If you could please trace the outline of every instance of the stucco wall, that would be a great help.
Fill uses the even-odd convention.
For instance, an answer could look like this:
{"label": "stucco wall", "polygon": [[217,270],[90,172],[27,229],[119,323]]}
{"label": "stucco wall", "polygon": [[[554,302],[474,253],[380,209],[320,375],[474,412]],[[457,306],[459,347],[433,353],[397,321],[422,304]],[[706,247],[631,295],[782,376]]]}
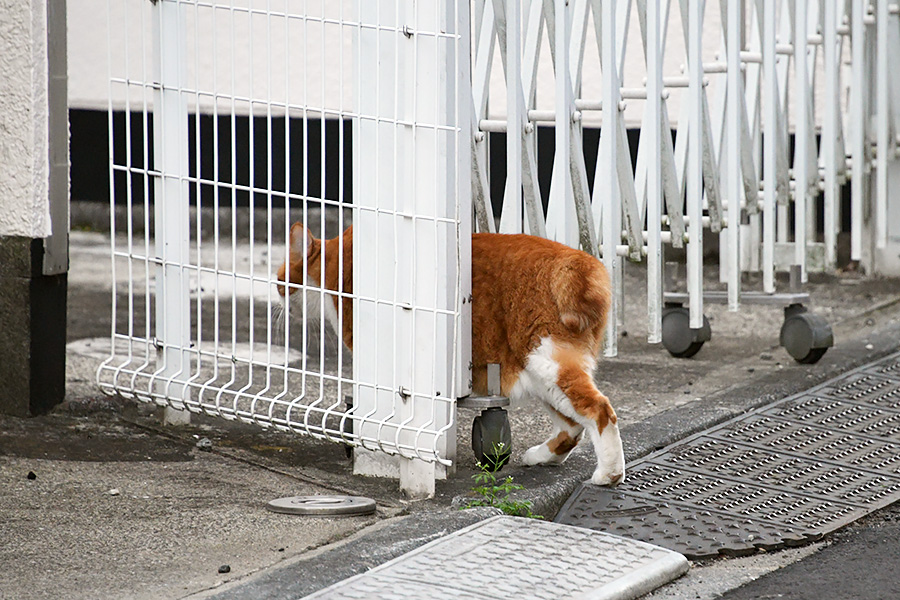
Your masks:
{"label": "stucco wall", "polygon": [[[308,7],[313,20],[290,19],[287,29],[279,18],[268,24],[261,14],[249,19],[244,12],[185,8],[185,79],[188,86],[231,94],[336,110],[353,111],[353,22],[356,0],[336,0],[323,6],[313,2]],[[69,106],[106,110],[111,93],[113,108],[140,110],[145,98],[152,103],[152,93],[142,94],[140,88],[108,83],[108,70],[117,78],[151,81],[153,68],[152,5],[148,2],[124,0],[107,5],[107,0],[69,0]],[[641,87],[645,71],[637,15],[631,10],[628,22],[628,42],[624,57],[623,86]],[[588,24],[581,96],[592,99],[601,98],[599,53],[592,19]],[[544,32],[538,72],[537,109],[553,109],[555,86],[547,36]],[[669,14],[669,31],[664,69],[667,74],[678,75],[685,56],[680,17],[675,9]],[[504,75],[499,51],[495,49],[490,82],[490,117],[503,118],[506,108]],[[709,2],[705,13],[704,58],[711,61],[720,45],[719,6]],[[643,102],[630,102],[625,117],[636,124],[642,118]],[[669,102],[670,119],[678,120],[680,93],[676,91]],[[234,6],[265,9],[266,4],[257,0],[234,0]],[[330,22],[324,29],[316,20],[320,15],[333,21],[343,18],[352,23],[344,28]],[[584,120],[588,126],[599,126],[599,113],[587,113]],[[247,114],[249,108],[239,103],[235,108],[238,114]],[[202,109],[210,111],[210,100],[200,97]],[[265,107],[259,102],[253,110],[265,115]],[[231,111],[230,102],[220,108]]]}
{"label": "stucco wall", "polygon": [[49,180],[47,75],[46,10],[45,0],[0,0],[0,132],[0,236],[18,236],[41,238],[50,234],[48,190]]}

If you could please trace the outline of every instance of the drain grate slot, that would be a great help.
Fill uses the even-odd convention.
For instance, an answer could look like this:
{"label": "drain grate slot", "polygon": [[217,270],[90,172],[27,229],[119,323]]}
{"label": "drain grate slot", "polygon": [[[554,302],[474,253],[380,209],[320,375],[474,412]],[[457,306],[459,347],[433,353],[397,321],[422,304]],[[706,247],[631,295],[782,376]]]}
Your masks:
{"label": "drain grate slot", "polygon": [[710,432],[709,437],[751,448],[777,448],[778,454],[797,457],[811,457],[817,460],[840,466],[849,464],[856,469],[873,473],[877,475],[892,474],[900,476],[900,444],[857,434],[849,434],[822,427],[781,420],[766,416],[755,415],[735,425],[734,429],[727,429]]}
{"label": "drain grate slot", "polygon": [[626,483],[613,490],[585,484],[566,502],[556,521],[631,537],[678,551],[693,559],[722,553],[745,554],[759,548],[771,549],[813,540],[900,498],[900,353],[697,434],[628,465]]}

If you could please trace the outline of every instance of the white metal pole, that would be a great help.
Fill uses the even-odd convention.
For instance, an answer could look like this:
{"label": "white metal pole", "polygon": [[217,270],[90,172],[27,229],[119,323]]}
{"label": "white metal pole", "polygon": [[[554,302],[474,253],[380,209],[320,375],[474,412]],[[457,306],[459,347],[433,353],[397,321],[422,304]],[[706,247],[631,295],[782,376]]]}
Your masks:
{"label": "white metal pole", "polygon": [[795,2],[794,23],[794,62],[795,84],[795,120],[794,167],[795,196],[794,215],[794,264],[801,267],[801,281],[807,281],[806,249],[807,245],[807,214],[808,180],[809,125],[808,102],[811,91],[809,85],[807,55],[807,19],[806,2],[802,0]]}
{"label": "white metal pole", "polygon": [[850,154],[852,159],[851,188],[851,260],[862,260],[863,208],[866,193],[865,176],[865,139],[867,127],[866,92],[866,58],[865,37],[866,27],[864,21],[865,7],[867,3],[865,0],[852,0],[851,5],[851,29],[852,79],[850,107],[848,122],[850,133]]}
{"label": "white metal pole", "polygon": [[[619,104],[620,86],[617,70],[616,25],[616,0],[603,0],[601,23],[602,36],[601,51],[603,96],[602,101],[604,107],[599,161],[602,161],[601,173],[604,184],[604,193],[597,195],[602,203],[602,243],[603,261],[610,275],[615,290],[618,279],[622,276],[620,259],[617,254],[617,247],[621,239],[622,223],[619,188],[616,175],[616,162],[618,150],[617,137],[617,119],[622,118],[618,108]],[[617,333],[618,295],[613,293],[606,333],[604,351],[606,356],[615,356],[617,352]]]}
{"label": "white metal pole", "polygon": [[578,236],[578,229],[575,217],[570,154],[572,109],[574,105],[573,90],[570,75],[569,41],[571,33],[571,24],[567,2],[556,1],[554,5],[555,34],[554,38],[555,84],[555,146],[553,182],[551,201],[554,205],[553,220],[548,213],[548,224],[554,224],[554,231],[547,230],[557,241],[572,245],[577,244]]}
{"label": "white metal pole", "polygon": [[648,313],[648,341],[653,344],[662,340],[663,274],[663,262],[661,237],[662,195],[661,140],[662,136],[669,133],[662,131],[661,111],[662,107],[662,54],[660,44],[661,11],[660,0],[649,0],[646,4],[647,109],[648,120],[643,125],[648,128],[645,139],[649,147],[646,154],[649,158],[647,169],[647,184],[646,188],[647,200],[647,291]]}
{"label": "white metal pole", "polygon": [[521,233],[523,229],[522,186],[522,157],[523,153],[522,140],[525,123],[525,115],[521,113],[525,103],[519,101],[522,91],[521,64],[521,0],[504,0],[506,4],[506,48],[507,130],[506,134],[507,164],[507,175],[503,208],[501,218],[500,231],[504,233]]}
{"label": "white metal pole", "polygon": [[189,359],[185,350],[190,347],[190,322],[189,277],[184,267],[189,259],[189,193],[186,179],[188,175],[188,115],[186,98],[182,95],[184,45],[182,5],[174,2],[157,2],[153,14],[159,87],[155,91],[154,114],[154,162],[160,174],[155,187],[155,232],[156,252],[159,263],[156,279],[156,330],[159,365],[156,376],[160,378],[157,391],[170,398],[170,409],[168,405],[163,419],[169,423],[186,423],[190,420],[184,404],[189,396],[183,383],[187,378]]}
{"label": "white metal pole", "polygon": [[702,157],[703,153],[703,82],[702,41],[703,1],[689,2],[688,11],[688,26],[689,36],[687,49],[689,77],[688,98],[690,123],[686,174],[687,208],[689,240],[687,251],[687,283],[689,298],[690,328],[700,329],[703,325],[703,236],[702,213],[703,189]]}
{"label": "white metal pole", "polygon": [[875,76],[876,86],[877,136],[875,214],[875,247],[882,250],[887,246],[888,216],[888,164],[892,148],[889,142],[890,127],[888,45],[889,28],[893,24],[896,28],[896,23],[889,20],[888,0],[876,0],[876,71]]}
{"label": "white metal pole", "polygon": [[776,0],[765,0],[763,15],[763,42],[762,46],[764,79],[763,83],[764,93],[763,105],[765,110],[763,148],[764,201],[763,212],[763,256],[762,260],[763,280],[763,290],[768,293],[775,293],[774,268],[775,222],[777,175],[777,147],[780,136],[777,130],[779,104],[776,65]]}
{"label": "white metal pole", "polygon": [[840,112],[839,83],[840,65],[838,61],[837,8],[838,0],[824,0],[824,20],[823,27],[824,49],[824,112],[822,126],[822,159],[824,174],[824,244],[826,269],[834,269],[837,262],[837,236],[839,223],[838,214],[840,204],[838,195],[837,174],[838,167],[837,140]]}
{"label": "white metal pole", "polygon": [[728,306],[731,311],[739,309],[740,293],[740,222],[742,189],[741,166],[741,112],[743,108],[743,100],[741,86],[742,73],[740,56],[744,18],[742,2],[732,1],[728,3],[726,52],[727,58],[727,94],[726,99],[727,113],[726,117],[727,137],[726,159],[728,211],[728,251],[727,256]]}

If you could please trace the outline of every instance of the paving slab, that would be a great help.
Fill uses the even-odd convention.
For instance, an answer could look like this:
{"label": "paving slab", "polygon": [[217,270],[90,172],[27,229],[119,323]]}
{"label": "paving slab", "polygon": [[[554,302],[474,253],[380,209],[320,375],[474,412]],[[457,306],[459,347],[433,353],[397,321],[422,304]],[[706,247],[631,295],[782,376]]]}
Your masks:
{"label": "paving slab", "polygon": [[497,516],[436,540],[370,571],[346,580],[308,596],[307,600],[345,600],[371,598],[386,600],[416,598],[423,600],[454,598],[462,600],[485,600],[504,598],[556,599],[562,597],[600,600],[636,598],[685,573],[689,567],[687,559],[679,554],[656,546],[603,533],[536,520],[504,516]]}

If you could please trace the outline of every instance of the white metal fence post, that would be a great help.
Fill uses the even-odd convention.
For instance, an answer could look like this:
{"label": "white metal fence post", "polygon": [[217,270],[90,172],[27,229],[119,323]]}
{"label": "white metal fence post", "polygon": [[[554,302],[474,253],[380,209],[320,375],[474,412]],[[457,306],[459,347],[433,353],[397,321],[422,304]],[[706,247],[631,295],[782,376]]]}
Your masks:
{"label": "white metal fence post", "polygon": [[[443,459],[455,456],[455,360],[457,356],[456,338],[460,324],[456,317],[464,269],[459,266],[468,251],[460,248],[460,236],[468,232],[458,222],[471,218],[470,179],[460,175],[460,159],[469,160],[469,100],[461,104],[460,97],[470,94],[468,71],[468,15],[468,4],[450,0],[434,3],[384,0],[358,2],[357,113],[354,159],[354,294],[359,297],[354,316],[355,414],[367,419],[357,425],[363,447],[375,450],[388,439],[400,451],[399,474],[401,488],[413,498],[429,497],[434,494],[435,462],[419,459],[420,436],[435,435],[434,448]],[[384,474],[363,451],[353,466],[356,473]],[[460,44],[466,47],[464,66]]]}
{"label": "white metal fence post", "polygon": [[165,410],[164,420],[169,423],[188,423],[191,415],[184,409],[184,402],[189,399],[187,387],[182,383],[189,378],[190,362],[186,350],[190,345],[190,324],[189,273],[184,269],[189,259],[189,220],[188,169],[188,112],[186,98],[182,95],[185,43],[182,7],[176,1],[162,0],[156,3],[153,17],[157,86],[154,96],[154,163],[157,174],[155,180],[155,250],[158,263],[156,279],[156,336],[158,368],[154,375],[162,378],[156,391],[165,397],[176,399]]}

